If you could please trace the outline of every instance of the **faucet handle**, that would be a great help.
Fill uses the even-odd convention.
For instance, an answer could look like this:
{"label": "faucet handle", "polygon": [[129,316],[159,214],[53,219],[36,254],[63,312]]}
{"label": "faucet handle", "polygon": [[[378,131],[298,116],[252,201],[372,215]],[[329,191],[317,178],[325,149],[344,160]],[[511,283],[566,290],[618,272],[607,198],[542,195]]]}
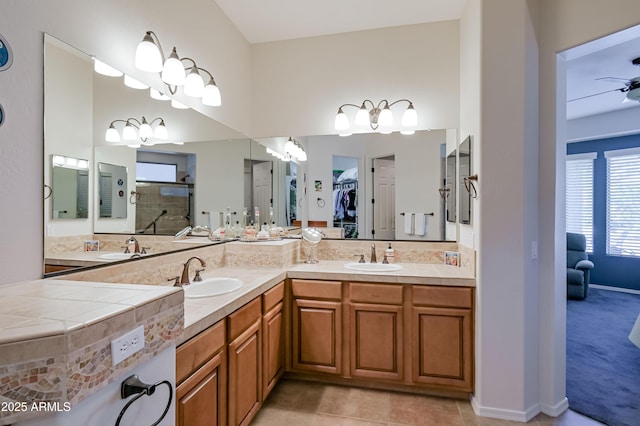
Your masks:
{"label": "faucet handle", "polygon": [[383,259],[382,264],[389,264],[388,257],[387,259],[387,254],[384,254],[384,258]]}
{"label": "faucet handle", "polygon": [[353,256],[358,256],[360,257],[358,263],[366,263],[365,259],[364,254],[357,254]]}
{"label": "faucet handle", "polygon": [[130,253],[128,246],[122,246],[120,247],[125,249],[124,252],[125,253]]}
{"label": "faucet handle", "polygon": [[148,250],[152,247],[142,247],[140,253],[141,254],[147,254],[147,250]]}
{"label": "faucet handle", "polygon": [[202,281],[202,277],[200,276],[200,272],[204,271],[205,270],[203,267],[202,269],[198,269],[195,271],[195,275],[193,279],[193,282],[200,282]]}
{"label": "faucet handle", "polygon": [[173,286],[180,287],[181,287],[180,282],[180,278],[179,276],[175,276],[177,277],[173,277],[166,280],[169,281],[174,281],[174,282]]}

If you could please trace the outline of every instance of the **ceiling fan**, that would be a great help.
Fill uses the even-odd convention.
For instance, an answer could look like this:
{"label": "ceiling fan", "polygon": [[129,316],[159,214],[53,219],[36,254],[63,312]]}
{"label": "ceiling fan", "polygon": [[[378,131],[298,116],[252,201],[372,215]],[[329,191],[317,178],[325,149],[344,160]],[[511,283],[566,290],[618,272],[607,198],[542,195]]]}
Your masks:
{"label": "ceiling fan", "polygon": [[[567,102],[575,101],[612,92],[618,91],[626,94],[623,102],[633,101],[640,102],[640,76],[629,79],[614,77],[603,77],[595,79],[614,82],[618,83],[623,82],[625,86],[593,94],[572,99]],[[631,60],[633,65],[640,66],[640,57]]]}

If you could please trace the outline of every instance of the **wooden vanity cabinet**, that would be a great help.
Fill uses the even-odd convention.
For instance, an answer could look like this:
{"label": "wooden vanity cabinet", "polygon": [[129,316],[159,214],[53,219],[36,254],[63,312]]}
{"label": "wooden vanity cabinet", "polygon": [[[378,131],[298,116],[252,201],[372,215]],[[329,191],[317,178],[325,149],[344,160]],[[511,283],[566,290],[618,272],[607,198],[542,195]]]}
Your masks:
{"label": "wooden vanity cabinet", "polygon": [[322,373],[334,375],[339,375],[343,374],[342,363],[342,283],[334,281],[308,280],[292,279],[291,283],[292,303],[291,317],[292,333],[292,354],[291,367],[293,371]]}
{"label": "wooden vanity cabinet", "polygon": [[226,425],[226,395],[227,385],[226,352],[225,347],[226,339],[225,320],[222,320],[183,344],[176,349],[176,426],[203,426]]}
{"label": "wooden vanity cabinet", "polygon": [[432,385],[448,389],[473,392],[473,289],[464,287],[424,286],[412,286],[412,379],[414,383]]}
{"label": "wooden vanity cabinet", "polygon": [[228,425],[248,425],[262,405],[262,307],[261,298],[257,297],[227,317],[229,341],[228,348]]}
{"label": "wooden vanity cabinet", "polygon": [[404,327],[403,312],[403,285],[374,284],[366,283],[349,283],[349,310],[350,374],[354,377],[403,381],[403,331]]}
{"label": "wooden vanity cabinet", "polygon": [[268,395],[284,371],[285,358],[284,323],[284,293],[285,287],[283,281],[263,294],[262,298],[263,308],[262,329],[263,327],[263,392],[262,399],[266,399]]}

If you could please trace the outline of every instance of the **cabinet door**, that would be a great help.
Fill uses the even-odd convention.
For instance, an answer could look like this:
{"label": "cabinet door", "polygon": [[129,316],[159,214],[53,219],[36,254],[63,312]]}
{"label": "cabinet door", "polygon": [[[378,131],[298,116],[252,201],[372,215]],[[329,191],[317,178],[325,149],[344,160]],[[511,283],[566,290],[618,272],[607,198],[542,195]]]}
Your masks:
{"label": "cabinet door", "polygon": [[350,371],[352,376],[358,377],[397,380],[401,381],[403,377],[403,350],[403,308],[399,306],[368,304],[361,304],[351,303],[350,308]]}
{"label": "cabinet door", "polygon": [[299,299],[294,299],[292,313],[292,366],[294,370],[318,372],[334,374],[342,374],[342,317],[341,312],[342,306],[340,302]]}
{"label": "cabinet door", "polygon": [[284,345],[283,312],[283,302],[281,302],[263,316],[263,334],[264,338],[263,355],[263,400],[267,398],[268,394],[275,385],[278,379],[284,371]]}
{"label": "cabinet door", "polygon": [[210,426],[226,424],[226,380],[225,369],[226,359],[224,351],[214,357],[180,384],[176,389],[176,426]]}
{"label": "cabinet door", "polygon": [[473,391],[471,309],[424,307],[413,307],[413,369],[412,376],[414,382],[435,385],[441,385],[450,388],[463,391]]}
{"label": "cabinet door", "polygon": [[230,425],[247,425],[255,415],[261,406],[262,396],[262,351],[261,320],[259,319],[228,345],[228,372],[229,376],[228,397],[228,417]]}

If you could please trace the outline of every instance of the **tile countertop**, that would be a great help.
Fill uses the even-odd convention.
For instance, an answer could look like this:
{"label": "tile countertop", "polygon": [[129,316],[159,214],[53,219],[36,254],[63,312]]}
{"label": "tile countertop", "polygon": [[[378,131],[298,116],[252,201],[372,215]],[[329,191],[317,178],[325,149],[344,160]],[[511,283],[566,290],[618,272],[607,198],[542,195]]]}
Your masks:
{"label": "tile countertop", "polygon": [[11,343],[66,334],[98,323],[102,321],[139,308],[172,295],[170,306],[180,302],[183,294],[178,288],[128,284],[115,284],[58,280],[42,280],[19,282],[0,286],[0,344]]}
{"label": "tile countertop", "polygon": [[446,265],[407,263],[400,264],[404,267],[400,271],[380,272],[365,272],[350,270],[344,267],[346,261],[336,261],[322,260],[316,264],[297,264],[282,268],[257,268],[251,269],[236,267],[226,267],[202,272],[202,278],[226,277],[240,279],[244,284],[239,290],[222,295],[184,300],[185,317],[183,334],[179,340],[178,345],[188,340],[271,288],[286,278],[338,280],[343,281],[360,281],[384,283],[398,283],[424,285],[446,285],[475,287],[475,279],[472,275],[460,268]]}

